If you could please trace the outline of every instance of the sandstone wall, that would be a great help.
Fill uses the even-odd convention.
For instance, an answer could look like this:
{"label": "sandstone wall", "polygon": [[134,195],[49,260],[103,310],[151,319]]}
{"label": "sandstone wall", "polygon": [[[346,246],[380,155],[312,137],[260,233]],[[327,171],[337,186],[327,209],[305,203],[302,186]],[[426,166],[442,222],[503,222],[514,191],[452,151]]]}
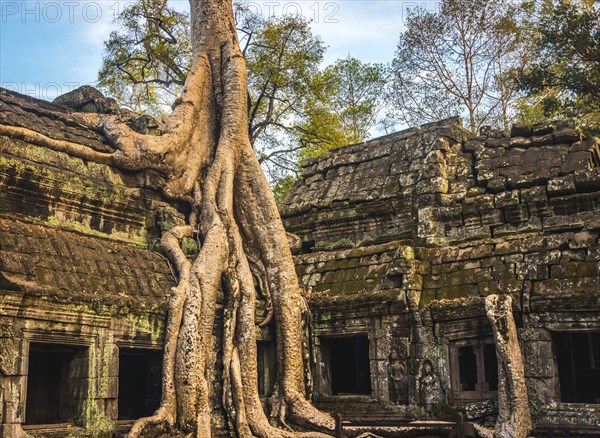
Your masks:
{"label": "sandstone wall", "polygon": [[[282,214],[286,227],[304,242],[297,258],[297,271],[312,300],[313,336],[318,374],[327,376],[327,361],[319,351],[320,338],[367,335],[369,340],[373,394],[365,400],[332,397],[318,398],[323,407],[360,418],[366,415],[423,418],[431,414],[423,397],[424,370],[431,364],[436,385],[434,416],[450,419],[457,408],[470,420],[492,424],[496,407],[493,393],[457,393],[456,355],[460,346],[476,346],[491,342],[491,329],[484,310],[483,297],[490,294],[511,294],[523,349],[526,377],[537,436],[593,436],[600,431],[600,406],[562,402],[554,335],[564,333],[600,333],[600,140],[585,138],[572,124],[560,122],[528,127],[514,127],[509,135],[488,129],[478,137],[468,136],[454,119],[335,150],[305,164],[304,174],[284,204]],[[400,399],[391,367],[399,362],[407,370]]]}
{"label": "sandstone wall", "polygon": [[[148,249],[156,244],[157,210],[164,207],[155,191],[155,175],[123,173],[109,166],[86,162],[33,144],[27,140],[0,136],[0,389],[3,415],[0,436],[18,436],[26,419],[27,389],[30,361],[30,350],[35,347],[75,352],[75,357],[63,371],[60,410],[68,425],[41,430],[37,427],[28,431],[48,436],[65,436],[71,433],[99,435],[115,429],[118,415],[119,353],[121,349],[161,352],[167,296],[175,281],[168,263],[157,253]],[[68,109],[0,89],[0,124],[35,130],[53,139],[77,142],[107,153],[112,150],[103,136],[78,124]]]}

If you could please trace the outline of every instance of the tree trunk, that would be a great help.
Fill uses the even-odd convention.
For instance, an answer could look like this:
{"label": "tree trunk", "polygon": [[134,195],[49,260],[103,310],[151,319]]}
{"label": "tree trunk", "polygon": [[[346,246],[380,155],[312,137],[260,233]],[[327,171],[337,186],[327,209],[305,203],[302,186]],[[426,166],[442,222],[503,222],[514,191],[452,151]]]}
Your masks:
{"label": "tree trunk", "polygon": [[[314,429],[333,430],[334,423],[331,417],[316,410],[305,400],[302,349],[302,299],[286,235],[269,187],[252,149],[248,135],[247,90],[245,63],[238,42],[230,0],[191,0],[193,67],[182,98],[169,121],[170,129],[167,140],[149,148],[151,154],[160,155],[168,169],[169,181],[165,191],[171,197],[187,200],[193,204],[189,225],[171,230],[162,239],[163,246],[178,269],[180,280],[171,300],[165,342],[162,406],[153,417],[138,420],[129,436],[147,436],[154,426],[168,427],[200,437],[211,437],[212,394],[206,376],[212,356],[212,337],[218,288],[223,285],[226,296],[223,337],[223,401],[231,425],[239,436],[284,437],[297,435],[287,430],[271,426],[262,408],[258,394],[255,328],[255,291],[253,275],[258,278],[266,296],[271,297],[276,329],[278,372],[275,399],[277,425],[285,425],[288,418]],[[179,244],[182,237],[191,235],[197,229],[202,245],[193,263],[185,258]],[[133,149],[140,151],[145,142],[142,138]],[[119,133],[114,137],[117,143],[126,139]],[[116,132],[117,128],[108,126],[108,132]]]}
{"label": "tree trunk", "polygon": [[[79,144],[51,139],[28,129],[2,126],[0,132],[83,158],[131,170],[154,169],[165,177],[163,192],[169,198],[190,203],[191,211],[187,224],[167,231],[161,238],[162,248],[177,269],[179,280],[170,297],[165,337],[161,404],[155,415],[136,421],[128,437],[189,435],[200,438],[210,437],[213,393],[207,375],[214,360],[213,339],[217,293],[221,287],[225,296],[223,339],[223,402],[232,432],[241,437],[255,436],[269,438],[304,436],[324,437],[336,427],[332,417],[315,409],[305,398],[302,315],[306,305],[300,291],[288,242],[272,193],[250,144],[248,130],[246,66],[239,44],[230,0],[190,0],[193,55],[193,64],[182,95],[165,124],[165,135],[139,135],[109,116],[79,114],[80,119],[101,129],[117,150],[113,153],[99,153]],[[277,343],[277,379],[270,422],[261,405],[258,395],[254,277],[271,302]],[[201,243],[199,252],[194,260],[187,259],[180,246],[181,239],[195,235]],[[297,433],[285,425],[289,420],[313,432]]]}
{"label": "tree trunk", "polygon": [[498,390],[499,413],[493,434],[494,438],[526,438],[531,430],[532,424],[525,381],[523,361],[517,335],[516,327],[512,312],[512,299],[508,296],[491,295],[486,298],[485,303],[487,315],[492,325],[498,360],[498,373],[499,377]]}

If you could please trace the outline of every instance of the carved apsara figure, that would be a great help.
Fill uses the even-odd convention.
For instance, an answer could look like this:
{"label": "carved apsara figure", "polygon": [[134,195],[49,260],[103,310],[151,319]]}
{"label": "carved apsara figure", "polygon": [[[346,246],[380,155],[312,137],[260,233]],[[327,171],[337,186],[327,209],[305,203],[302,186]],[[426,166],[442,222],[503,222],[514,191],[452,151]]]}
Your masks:
{"label": "carved apsara figure", "polygon": [[420,401],[425,410],[428,417],[434,417],[436,405],[441,401],[441,388],[438,376],[434,371],[432,362],[428,359],[423,362],[420,383]]}
{"label": "carved apsara figure", "polygon": [[396,404],[407,404],[408,400],[408,378],[406,360],[400,356],[396,350],[393,349],[389,357],[389,374],[392,392],[391,397],[391,401]]}

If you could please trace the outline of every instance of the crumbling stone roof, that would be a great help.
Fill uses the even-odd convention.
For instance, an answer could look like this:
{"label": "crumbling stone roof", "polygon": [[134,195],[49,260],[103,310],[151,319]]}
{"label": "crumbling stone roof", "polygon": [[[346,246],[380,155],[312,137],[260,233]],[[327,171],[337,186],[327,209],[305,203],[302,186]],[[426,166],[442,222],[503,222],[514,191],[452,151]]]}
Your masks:
{"label": "crumbling stone roof", "polygon": [[326,293],[334,286],[336,294],[351,294],[366,290],[378,289],[385,290],[397,289],[400,287],[389,280],[389,276],[409,273],[412,258],[411,249],[400,246],[395,242],[332,252],[319,252],[296,256],[296,265],[298,273],[303,283],[310,287],[312,291]]}
{"label": "crumbling stone roof", "polygon": [[287,228],[301,239],[303,254],[297,256],[297,268],[303,285],[316,298],[324,291],[338,297],[386,294],[385,284],[396,284],[399,291],[418,294],[420,305],[447,299],[463,299],[498,293],[512,295],[523,309],[539,309],[561,303],[549,297],[574,298],[582,309],[597,309],[600,292],[600,141],[595,138],[586,139],[572,124],[560,122],[527,127],[515,127],[509,136],[494,131],[475,137],[466,134],[457,120],[450,120],[339,149],[306,163],[303,176],[286,200],[282,213]]}
{"label": "crumbling stone roof", "polygon": [[417,212],[416,195],[431,195],[437,192],[434,184],[429,184],[432,178],[439,178],[445,175],[437,175],[430,161],[438,160],[437,151],[445,151],[453,148],[456,156],[456,146],[468,135],[456,119],[449,119],[433,124],[425,125],[369,141],[362,144],[352,145],[333,150],[323,156],[307,161],[303,166],[303,177],[294,187],[280,210],[288,231],[300,235],[304,241],[313,241],[316,249],[333,249],[396,240],[410,242],[416,239]]}
{"label": "crumbling stone roof", "polygon": [[160,255],[143,249],[113,241],[101,239],[51,227],[20,222],[8,219],[0,219],[0,290],[14,291],[30,295],[95,301],[105,304],[130,301],[139,304],[145,301],[160,303],[164,301],[174,283],[172,275],[167,263]]}
{"label": "crumbling stone roof", "polygon": [[600,147],[597,139],[583,139],[581,132],[568,123],[545,124],[532,127],[515,127],[509,137],[495,131],[475,138],[463,130],[459,120],[453,119],[412,129],[357,145],[343,147],[305,163],[301,180],[292,189],[281,210],[286,228],[302,238],[304,249],[327,250],[353,247],[396,240],[416,246],[441,245],[460,240],[496,236],[505,228],[535,217],[549,221],[575,206],[565,199],[550,210],[539,211],[531,201],[538,198],[536,186],[550,199],[578,192],[579,209],[593,210],[596,196],[584,194],[600,190]]}
{"label": "crumbling stone roof", "polygon": [[[0,289],[6,293],[38,296],[64,301],[90,302],[105,306],[113,304],[163,306],[171,288],[175,283],[167,261],[157,253],[145,249],[153,244],[154,194],[151,174],[124,172],[106,165],[89,162],[12,137],[0,136]],[[33,130],[55,139],[80,143],[102,152],[113,150],[103,135],[79,123],[68,108],[0,89],[0,123]]]}
{"label": "crumbling stone roof", "polygon": [[554,192],[567,189],[567,185],[573,189],[576,179],[580,187],[587,185],[586,181],[597,175],[600,158],[599,144],[596,139],[582,139],[582,133],[568,122],[542,124],[531,127],[514,127],[509,138],[499,134],[475,137],[465,143],[464,150],[473,153],[478,185],[486,188],[488,192],[495,193],[515,189],[545,185],[552,180],[548,190]]}
{"label": "crumbling stone roof", "polygon": [[[152,190],[148,182],[153,179],[150,173],[122,172],[116,168],[83,160],[33,144],[27,141],[8,136],[0,136],[0,194],[0,215],[7,215],[21,220],[46,223],[108,238],[146,245],[147,218]],[[0,90],[0,123],[37,131],[55,139],[80,143],[104,152],[112,150],[103,135],[79,123],[69,109],[4,90]]]}

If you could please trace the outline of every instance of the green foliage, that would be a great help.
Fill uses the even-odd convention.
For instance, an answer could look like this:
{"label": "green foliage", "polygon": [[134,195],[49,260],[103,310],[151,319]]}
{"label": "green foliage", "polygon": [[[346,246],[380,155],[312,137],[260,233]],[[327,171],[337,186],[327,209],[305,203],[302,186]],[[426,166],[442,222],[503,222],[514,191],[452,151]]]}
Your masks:
{"label": "green foliage", "polygon": [[283,200],[297,179],[298,167],[304,160],[322,155],[330,149],[364,141],[368,136],[368,131],[378,122],[377,118],[384,102],[384,95],[381,91],[386,83],[384,68],[381,64],[367,64],[349,56],[345,59],[342,59],[313,76],[315,86],[305,102],[303,115],[297,119],[297,123],[294,127],[294,134],[290,143],[292,147],[281,158],[288,161],[290,173],[285,173],[280,177],[271,178],[275,181],[273,189],[278,203]]}
{"label": "green foliage", "polygon": [[280,178],[273,186],[273,192],[277,205],[281,204],[297,180],[296,176],[290,175]]}
{"label": "green foliage", "polygon": [[406,31],[401,35],[395,57],[391,65],[392,80],[390,90],[390,98],[400,119],[409,126],[453,116],[458,114],[464,116],[471,131],[475,132],[484,124],[502,125],[507,128],[510,104],[516,95],[509,76],[510,69],[523,61],[520,29],[518,25],[517,9],[499,0],[443,0],[440,9],[433,13],[420,9],[412,10],[408,18]]}
{"label": "green foliage", "polygon": [[[380,65],[364,64],[351,57],[339,61],[323,71],[319,69],[326,49],[322,40],[312,33],[310,22],[299,16],[272,17],[266,20],[252,12],[247,3],[236,3],[233,8],[241,44],[246,60],[248,73],[249,111],[249,129],[250,139],[261,163],[281,199],[291,187],[291,181],[296,177],[300,160],[318,155],[333,147],[363,141],[376,122],[382,102],[382,92],[385,82],[384,68]],[[188,15],[176,11],[169,6],[166,0],[139,0],[125,8],[117,20],[121,27],[120,31],[113,32],[105,43],[105,53],[98,83],[106,93],[116,98],[120,104],[134,111],[161,115],[181,91],[190,68],[191,52]]]}
{"label": "green foliage", "polygon": [[329,150],[333,148],[342,146],[350,143],[339,116],[329,110],[324,100],[313,101],[307,116],[299,127],[299,142],[303,145],[299,150],[298,158],[299,162],[322,155]]}
{"label": "green foliage", "polygon": [[384,66],[380,64],[367,64],[349,56],[345,59],[340,59],[333,65],[325,68],[325,75],[330,77],[330,88],[327,98],[327,105],[330,110],[339,120],[346,137],[347,143],[355,143],[364,141],[368,136],[368,131],[376,124],[378,116],[384,102],[383,90],[387,82]]}
{"label": "green foliage", "polygon": [[189,21],[188,15],[176,11],[168,6],[167,0],[139,0],[123,9],[116,21],[121,27],[121,31],[113,31],[106,42],[103,63],[99,72],[99,84],[103,91],[117,99],[120,105],[137,112],[145,112],[157,115],[163,115],[163,108],[170,105],[182,88],[190,68],[191,52]]}
{"label": "green foliage", "polygon": [[314,102],[323,92],[325,85],[318,67],[321,62],[326,48],[320,38],[312,34],[310,22],[298,16],[286,16],[282,18],[272,18],[257,25],[258,20],[253,21],[254,28],[252,36],[245,43],[245,54],[248,72],[248,85],[250,98],[249,125],[250,138],[261,163],[273,182],[297,171],[298,152],[302,146],[298,138],[303,121],[307,118]]}
{"label": "green foliage", "polygon": [[368,138],[368,131],[375,126],[384,103],[384,94],[382,90],[386,84],[385,68],[380,64],[367,64],[349,56],[339,60],[324,70],[321,76],[321,80],[324,86],[314,100],[309,102],[309,111],[300,128],[299,140],[305,146],[301,149],[300,156],[301,160],[318,156],[330,149],[341,146],[361,142]]}
{"label": "green foliage", "polygon": [[519,72],[516,79],[520,87],[527,95],[520,103],[519,119],[525,123],[534,123],[547,118],[574,118],[583,128],[596,132],[600,131],[600,11],[597,1],[587,0],[544,0],[527,2],[524,6],[528,12],[530,24],[529,28],[533,59],[530,64]]}

